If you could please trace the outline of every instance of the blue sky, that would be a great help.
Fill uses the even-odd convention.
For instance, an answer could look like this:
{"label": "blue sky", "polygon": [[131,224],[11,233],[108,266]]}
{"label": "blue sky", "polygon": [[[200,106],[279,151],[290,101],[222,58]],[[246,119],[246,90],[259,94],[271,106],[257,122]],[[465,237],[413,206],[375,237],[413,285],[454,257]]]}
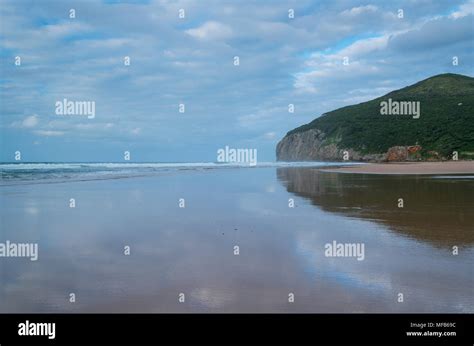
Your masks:
{"label": "blue sky", "polygon": [[[276,143],[290,130],[336,108],[365,101],[439,73],[451,72],[473,76],[474,0],[416,1],[212,1],[208,0],[148,1],[52,1],[0,0],[0,89],[0,162],[13,162],[15,151],[22,151],[22,161],[123,161],[123,151],[131,151],[132,161],[177,162],[215,162],[217,149],[226,147],[258,149],[258,161],[274,161]],[[55,114],[55,103],[64,99],[75,101],[95,101],[96,118]],[[124,56],[130,56],[131,66],[124,66]],[[288,18],[288,9],[294,9],[295,18]],[[288,113],[288,104],[294,104],[295,113]],[[452,64],[453,55],[459,58],[458,67]],[[180,102],[185,105],[185,113],[178,112]],[[14,65],[16,56],[21,57],[21,66]],[[240,66],[234,66],[234,56],[239,56]],[[75,10],[76,18],[69,18],[70,8]],[[185,10],[185,18],[179,18],[180,8]],[[350,65],[343,65],[343,57],[348,57]],[[403,19],[398,16],[398,9],[403,9]]]}

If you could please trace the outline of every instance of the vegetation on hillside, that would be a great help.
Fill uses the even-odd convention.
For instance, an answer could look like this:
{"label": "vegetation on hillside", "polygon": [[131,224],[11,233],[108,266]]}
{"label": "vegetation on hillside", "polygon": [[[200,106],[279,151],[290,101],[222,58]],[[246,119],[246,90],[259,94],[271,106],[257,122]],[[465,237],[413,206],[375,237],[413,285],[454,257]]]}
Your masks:
{"label": "vegetation on hillside", "polygon": [[[422,155],[426,155],[430,151],[435,151],[446,157],[451,156],[452,151],[458,151],[460,158],[474,158],[474,78],[455,74],[444,74],[435,76],[367,102],[345,107],[329,112],[307,124],[290,131],[287,135],[315,128],[324,132],[327,137],[327,143],[337,142],[339,148],[352,148],[362,153],[384,153],[392,146],[415,145],[421,145],[423,149]],[[380,103],[389,99],[393,101],[420,101],[420,117],[416,119],[409,115],[380,115]]]}

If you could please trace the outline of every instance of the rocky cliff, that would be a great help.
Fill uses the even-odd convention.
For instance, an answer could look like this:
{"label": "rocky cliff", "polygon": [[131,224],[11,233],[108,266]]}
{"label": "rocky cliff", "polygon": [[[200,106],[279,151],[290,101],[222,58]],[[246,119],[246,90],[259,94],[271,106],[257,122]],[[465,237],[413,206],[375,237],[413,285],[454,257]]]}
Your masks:
{"label": "rocky cliff", "polygon": [[[419,145],[407,146],[397,146],[391,147],[384,153],[362,153],[351,148],[347,148],[339,147],[337,142],[330,141],[326,140],[324,133],[316,129],[311,129],[306,131],[291,134],[284,137],[277,145],[277,157],[279,161],[345,161],[343,160],[357,161],[378,162],[385,161],[389,162],[418,161],[422,160],[421,152],[423,148]],[[436,151],[430,151],[427,158],[425,154],[425,160],[432,160],[443,159]]]}
{"label": "rocky cliff", "polygon": [[[376,99],[356,105],[345,107],[329,112],[307,124],[290,131],[278,144],[276,148],[277,161],[398,161],[447,160],[456,155],[458,159],[474,159],[474,78],[455,74],[445,74],[432,77],[402,89],[394,91]],[[398,108],[399,104],[406,109]]]}
{"label": "rocky cliff", "polygon": [[385,154],[363,154],[351,148],[340,147],[338,141],[328,140],[323,132],[317,129],[310,129],[310,130],[290,134],[284,137],[277,145],[277,160],[282,161],[343,161],[345,156],[352,161],[379,161],[384,160]]}

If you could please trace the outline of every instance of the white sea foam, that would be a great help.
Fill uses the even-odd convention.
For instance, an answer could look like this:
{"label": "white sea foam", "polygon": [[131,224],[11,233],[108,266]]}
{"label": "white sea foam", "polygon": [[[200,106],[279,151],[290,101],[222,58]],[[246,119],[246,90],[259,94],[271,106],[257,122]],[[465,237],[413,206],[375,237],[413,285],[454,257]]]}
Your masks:
{"label": "white sea foam", "polygon": [[[77,169],[93,168],[97,169],[104,168],[116,169],[131,168],[184,168],[188,167],[195,168],[200,168],[239,167],[250,167],[250,165],[243,163],[225,163],[203,162],[197,162],[193,163],[0,163],[0,170],[42,170],[46,169],[50,170]],[[293,166],[297,167],[304,166],[313,167],[326,166],[363,164],[365,163],[353,162],[323,162],[310,161],[306,162],[260,162],[255,166],[260,167],[289,167]]]}
{"label": "white sea foam", "polygon": [[243,163],[233,163],[195,162],[193,163],[4,163],[0,164],[0,185],[29,184],[73,181],[96,180],[111,179],[153,175],[168,171],[220,169],[287,167],[322,167],[338,165],[345,165],[364,164],[345,162],[341,163],[327,162],[261,162],[254,166]]}

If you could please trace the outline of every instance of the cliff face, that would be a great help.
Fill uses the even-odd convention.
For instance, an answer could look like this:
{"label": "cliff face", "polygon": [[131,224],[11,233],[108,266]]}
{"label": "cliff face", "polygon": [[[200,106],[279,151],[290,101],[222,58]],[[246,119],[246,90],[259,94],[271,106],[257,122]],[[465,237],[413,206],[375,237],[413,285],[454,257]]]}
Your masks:
{"label": "cliff face", "polygon": [[284,137],[278,144],[276,149],[277,161],[343,161],[346,153],[349,161],[380,161],[386,158],[386,154],[363,154],[351,148],[339,148],[338,141],[327,139],[325,133],[317,129],[311,129],[306,131],[290,134]]}
{"label": "cliff face", "polygon": [[[444,160],[450,159],[456,155],[458,159],[474,159],[474,78],[455,74],[444,74],[435,76],[370,101],[334,110],[323,115],[309,123],[289,131],[276,147],[277,161],[399,161]],[[402,112],[399,107],[408,107]]]}
{"label": "cliff face", "polygon": [[[422,148],[420,145],[390,147],[385,153],[380,153],[364,154],[353,149],[349,148],[340,148],[338,142],[331,141],[327,139],[324,133],[316,129],[307,130],[307,131],[290,134],[284,137],[277,145],[276,152],[278,161],[342,161],[346,160],[353,161],[382,162],[381,161],[393,162],[412,161],[418,161],[422,160],[421,154]],[[430,151],[425,158],[427,160],[437,160],[444,159],[436,151]]]}

